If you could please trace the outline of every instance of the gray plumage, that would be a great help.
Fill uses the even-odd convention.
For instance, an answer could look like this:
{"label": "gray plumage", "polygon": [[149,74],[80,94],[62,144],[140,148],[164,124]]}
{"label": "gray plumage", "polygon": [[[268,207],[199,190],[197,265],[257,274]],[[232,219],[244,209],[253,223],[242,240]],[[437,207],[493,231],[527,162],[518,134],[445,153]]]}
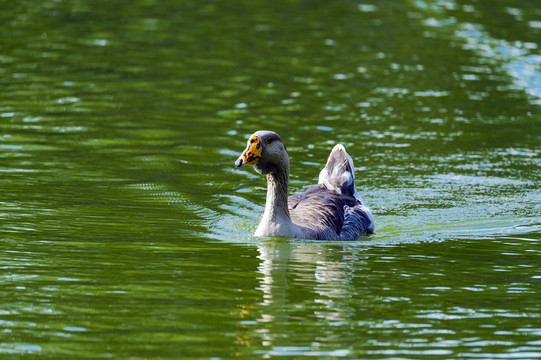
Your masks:
{"label": "gray plumage", "polygon": [[[371,211],[358,194],[354,182],[354,169],[352,160],[341,144],[336,145],[331,152],[326,165],[320,174],[318,184],[309,188],[303,193],[287,197],[289,170],[289,161],[286,147],[278,134],[270,131],[258,131],[249,139],[248,146],[236,163],[239,167],[246,163],[253,165],[256,170],[267,177],[267,202],[254,236],[280,236],[319,240],[357,240],[360,236],[373,233],[374,227]],[[254,150],[257,144],[257,158],[254,162]]]}

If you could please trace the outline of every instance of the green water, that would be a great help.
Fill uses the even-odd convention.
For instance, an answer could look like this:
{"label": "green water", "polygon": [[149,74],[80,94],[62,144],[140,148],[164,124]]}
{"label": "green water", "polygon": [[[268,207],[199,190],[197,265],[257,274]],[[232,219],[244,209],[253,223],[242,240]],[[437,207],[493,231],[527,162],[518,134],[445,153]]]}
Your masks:
{"label": "green water", "polygon": [[[285,1],[104,1],[0,1],[0,234],[0,358],[5,359],[296,359],[538,359],[541,355],[541,9],[536,1],[488,0]],[[355,163],[357,188],[374,212],[377,234],[355,242],[337,243],[251,237],[264,205],[266,181],[249,168],[235,169],[234,163],[250,134],[260,129],[276,130],[285,140],[291,157],[291,192],[299,192],[315,182],[333,144],[343,142]]]}

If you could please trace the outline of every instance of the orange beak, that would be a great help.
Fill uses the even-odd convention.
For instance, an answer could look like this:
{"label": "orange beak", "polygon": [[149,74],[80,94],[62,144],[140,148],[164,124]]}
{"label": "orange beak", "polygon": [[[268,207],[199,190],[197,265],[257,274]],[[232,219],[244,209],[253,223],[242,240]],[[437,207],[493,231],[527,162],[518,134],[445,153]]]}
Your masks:
{"label": "orange beak", "polygon": [[247,147],[242,154],[235,163],[236,168],[246,164],[253,165],[257,163],[261,157],[261,140],[258,136],[254,134],[249,139],[247,143]]}

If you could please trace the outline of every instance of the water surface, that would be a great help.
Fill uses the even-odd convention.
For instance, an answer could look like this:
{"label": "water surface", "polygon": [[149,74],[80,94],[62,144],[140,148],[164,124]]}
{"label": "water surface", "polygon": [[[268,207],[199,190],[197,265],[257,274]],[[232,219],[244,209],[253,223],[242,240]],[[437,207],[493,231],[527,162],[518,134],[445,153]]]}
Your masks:
{"label": "water surface", "polygon": [[[285,358],[418,359],[533,359],[541,357],[541,248],[541,152],[541,11],[535,2],[513,1],[317,1],[199,1],[22,1],[1,4],[0,111],[0,226],[2,230],[0,261],[0,354],[6,359],[180,359]],[[291,162],[290,192],[299,192],[315,182],[334,143],[343,143],[355,162],[357,188],[374,212],[377,234],[349,244],[252,237],[265,200],[265,180],[249,169],[233,167],[249,135],[259,129],[274,129],[286,140]]]}

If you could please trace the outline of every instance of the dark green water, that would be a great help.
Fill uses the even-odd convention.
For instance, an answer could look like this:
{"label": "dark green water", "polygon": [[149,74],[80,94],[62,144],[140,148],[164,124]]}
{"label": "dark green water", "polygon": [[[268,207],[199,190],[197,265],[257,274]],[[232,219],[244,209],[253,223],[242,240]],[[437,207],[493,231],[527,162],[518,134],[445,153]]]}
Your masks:
{"label": "dark green water", "polygon": [[[0,229],[0,358],[7,359],[264,359],[268,358],[367,359],[536,359],[541,357],[541,10],[537,1],[502,0],[320,1],[35,1],[0,1]],[[276,130],[287,142],[291,163],[291,192],[298,192],[315,182],[333,144],[344,143],[357,167],[357,188],[374,211],[377,234],[349,244],[252,237],[265,200],[265,180],[250,170],[233,166],[249,135],[259,129]]]}

